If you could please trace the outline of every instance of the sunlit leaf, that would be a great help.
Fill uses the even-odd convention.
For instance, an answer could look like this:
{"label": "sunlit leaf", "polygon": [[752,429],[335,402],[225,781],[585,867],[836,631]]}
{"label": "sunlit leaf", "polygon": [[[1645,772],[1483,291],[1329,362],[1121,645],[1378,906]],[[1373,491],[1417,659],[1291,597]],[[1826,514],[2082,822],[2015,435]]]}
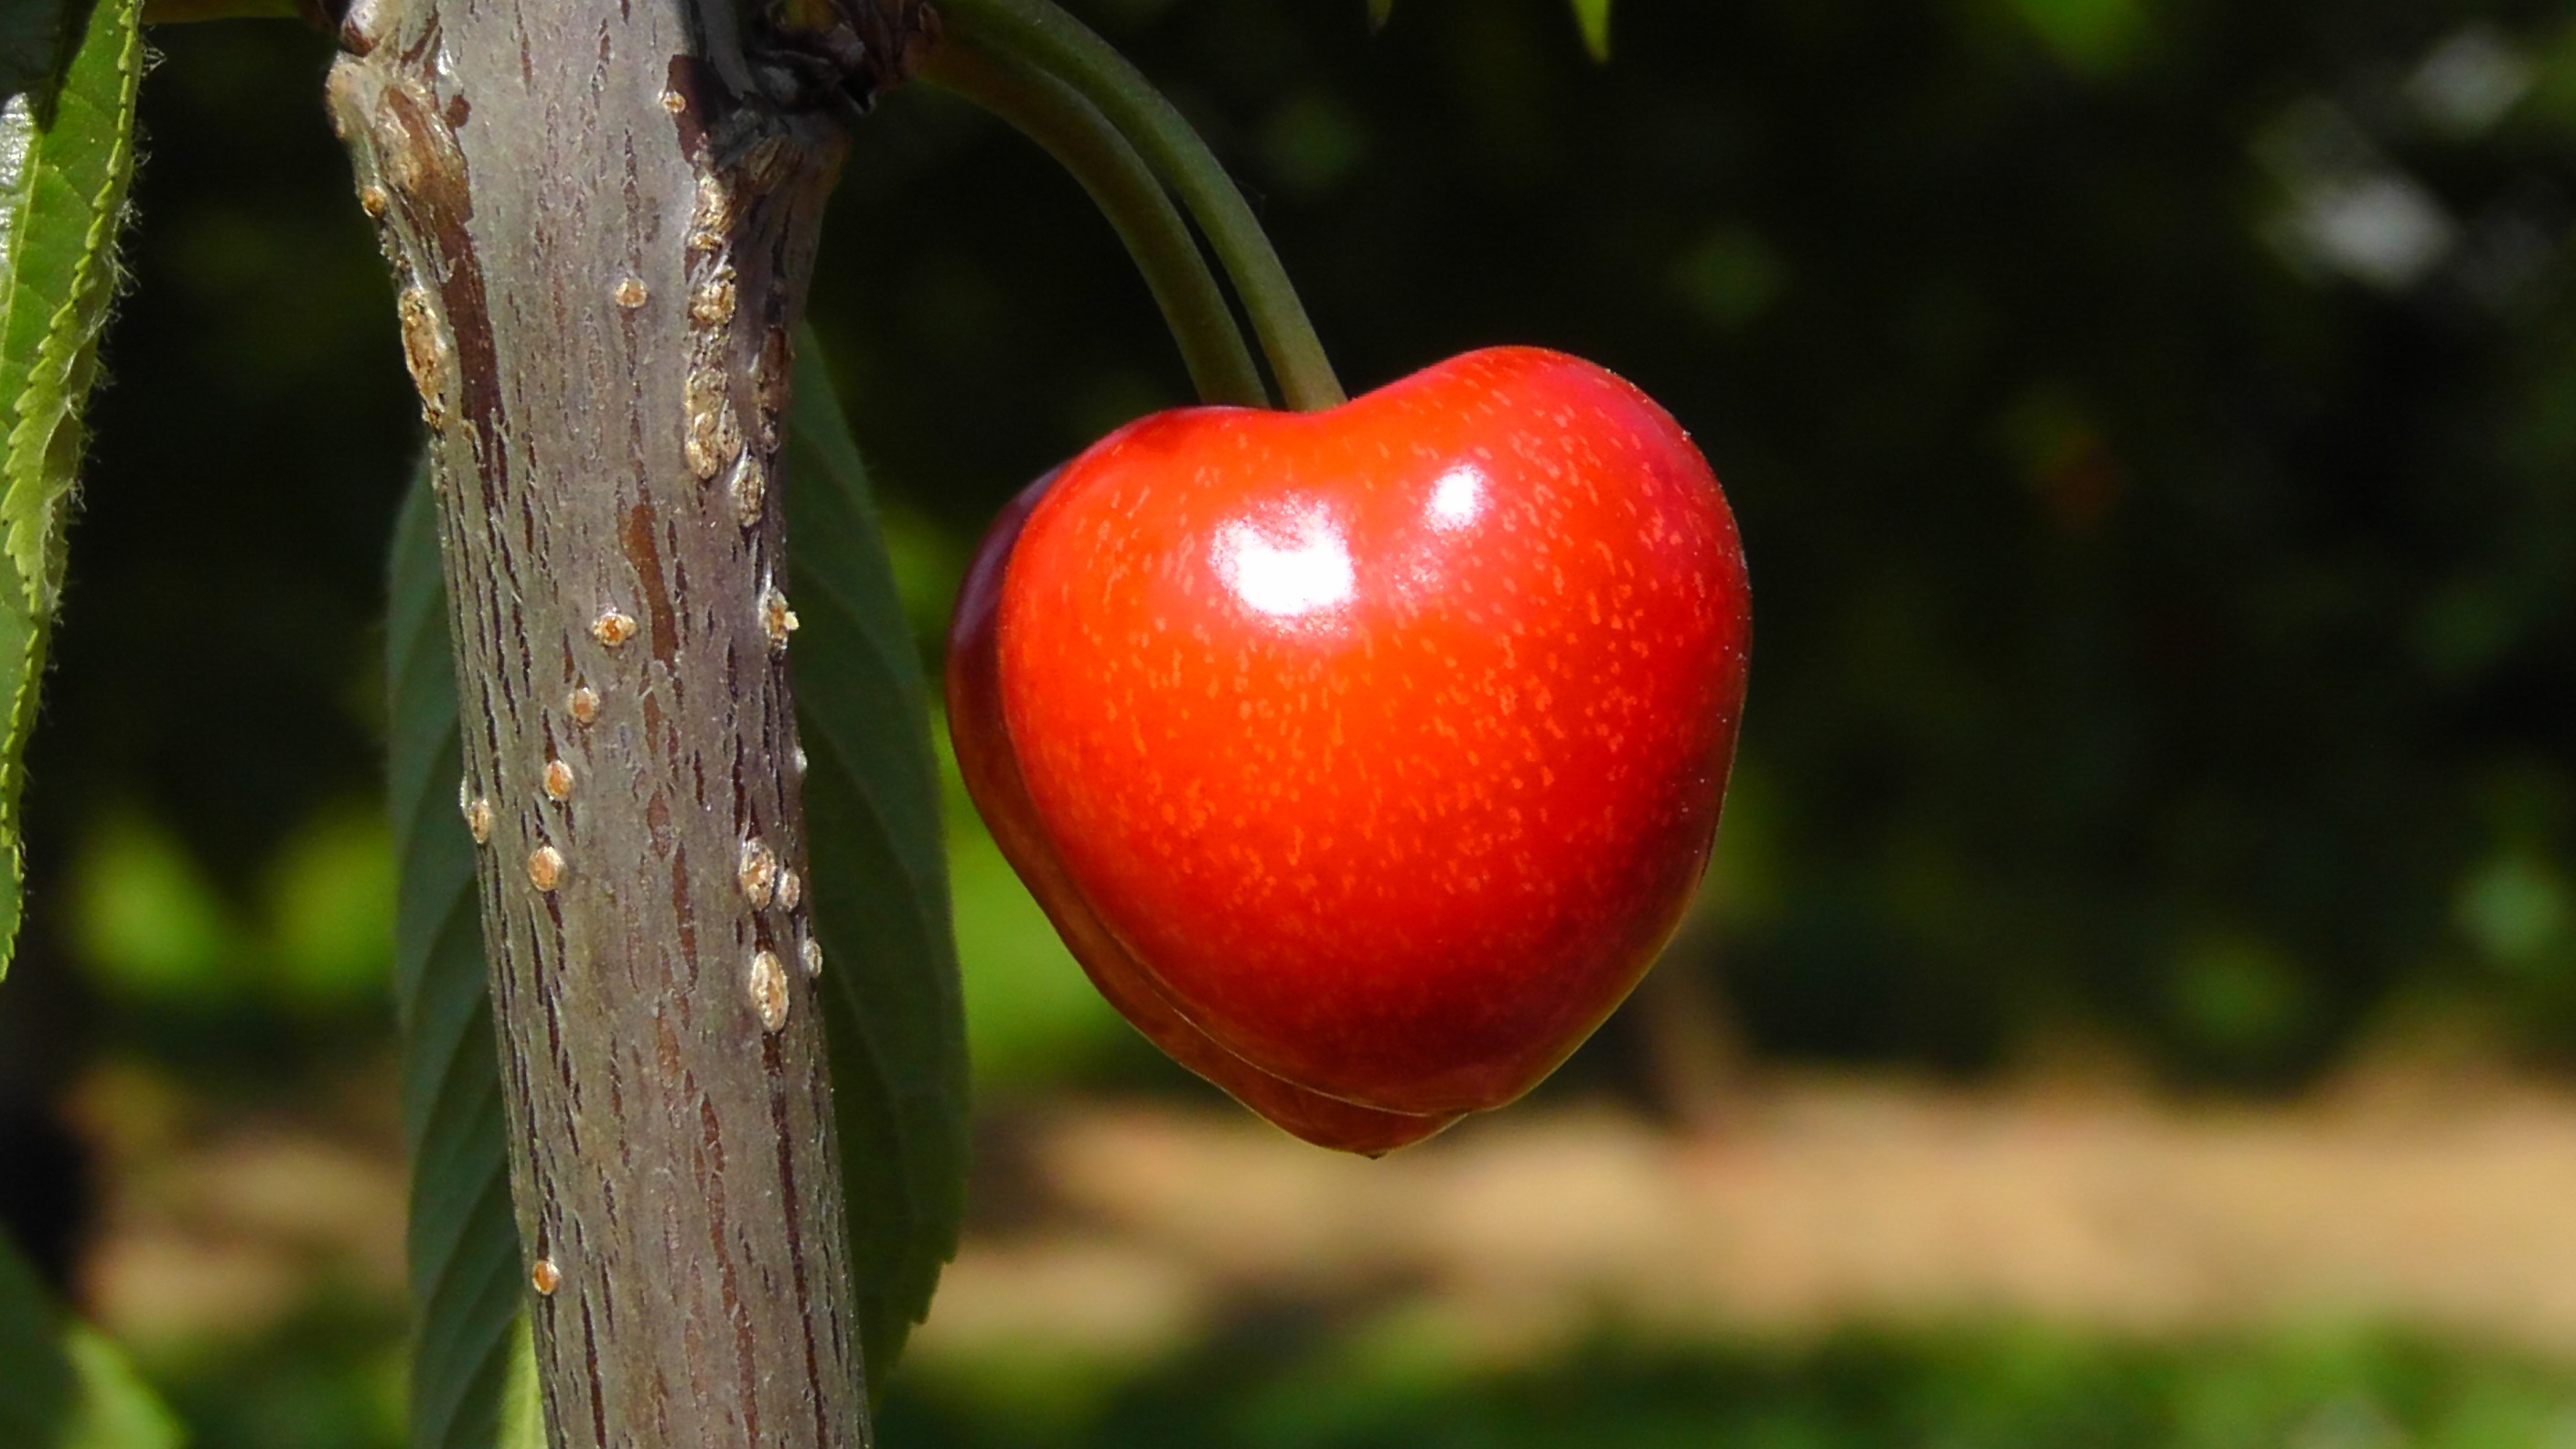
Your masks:
{"label": "sunlit leaf", "polygon": [[119,809],[98,823],[75,861],[60,902],[69,941],[90,977],[116,996],[136,1001],[199,1003],[246,996],[252,984],[239,968],[246,952],[243,936],[219,889],[188,850],[166,827]]}
{"label": "sunlit leaf", "polygon": [[[134,163],[134,108],[142,55],[136,0],[100,0],[60,87],[47,97],[23,91],[0,104],[0,428],[0,554],[0,695],[8,699],[6,731],[0,734],[0,851],[8,856],[0,891],[0,973],[21,912],[20,800],[24,752],[61,579],[63,527],[86,439],[80,415],[96,373],[97,344],[115,288],[113,248]],[[9,0],[13,8],[46,0]]]}
{"label": "sunlit leaf", "polygon": [[[829,963],[823,978],[863,1346],[871,1387],[879,1389],[957,1245],[966,1158],[966,1053],[940,832],[940,790],[928,732],[927,692],[856,454],[810,336],[789,421],[787,498],[800,629],[794,657],[808,767],[804,787],[814,931]],[[529,1416],[508,1388],[524,1354],[518,1245],[509,1203],[500,1090],[469,838],[454,814],[461,755],[433,511],[426,483],[416,483],[397,530],[388,625],[392,818],[400,871],[396,981],[404,1042],[404,1116],[413,1165],[409,1256],[416,1309],[411,1420],[415,1449],[495,1449]]]}
{"label": "sunlit leaf", "polygon": [[508,1351],[508,1373],[500,1395],[500,1416],[496,1449],[546,1449],[541,1387],[530,1320],[524,1312],[514,1318]]}
{"label": "sunlit leaf", "polygon": [[1572,0],[1573,9],[1587,48],[1596,61],[1607,61],[1610,54],[1610,26],[1611,0]]}
{"label": "sunlit leaf", "polygon": [[802,335],[785,461],[793,583],[802,625],[791,657],[808,768],[803,788],[817,935],[828,963],[822,980],[870,1389],[878,1392],[912,1325],[925,1316],[942,1267],[955,1251],[962,1215],[967,1146],[967,1059],[941,833],[941,792],[929,730],[927,686],[906,621],[863,468],[811,332]]}
{"label": "sunlit leaf", "polygon": [[61,1314],[49,1301],[39,1281],[5,1238],[0,1237],[0,1444],[13,1449],[176,1449],[182,1438],[177,1425],[114,1346],[94,1330]]}
{"label": "sunlit leaf", "polygon": [[299,1007],[318,1007],[356,999],[381,988],[393,933],[394,869],[386,825],[380,812],[335,803],[316,810],[283,845],[266,872],[265,892],[268,970],[272,987],[282,999]]}

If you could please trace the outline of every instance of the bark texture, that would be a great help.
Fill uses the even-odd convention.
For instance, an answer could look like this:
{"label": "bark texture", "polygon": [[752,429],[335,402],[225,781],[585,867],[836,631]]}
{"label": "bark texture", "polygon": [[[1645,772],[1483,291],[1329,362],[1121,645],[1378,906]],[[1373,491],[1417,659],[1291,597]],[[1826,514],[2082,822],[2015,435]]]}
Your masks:
{"label": "bark texture", "polygon": [[403,344],[430,431],[466,746],[458,825],[482,843],[482,907],[510,1120],[512,1179],[552,1444],[559,1449],[863,1445],[868,1437],[819,1002],[807,971],[795,722],[785,658],[793,616],[773,474],[789,357],[822,205],[844,144],[833,89],[855,66],[894,80],[918,16],[909,0],[871,10],[798,56],[749,44],[720,0],[361,0],[345,23],[329,101],[396,276]]}

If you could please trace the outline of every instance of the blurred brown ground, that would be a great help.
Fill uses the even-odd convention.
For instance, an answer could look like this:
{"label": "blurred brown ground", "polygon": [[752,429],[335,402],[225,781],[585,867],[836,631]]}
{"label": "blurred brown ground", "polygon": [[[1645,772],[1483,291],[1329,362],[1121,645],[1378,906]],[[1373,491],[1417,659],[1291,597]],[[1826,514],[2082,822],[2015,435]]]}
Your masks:
{"label": "blurred brown ground", "polygon": [[[1034,1351],[1141,1364],[1181,1348],[1233,1313],[1288,1306],[1427,1332],[1475,1357],[1521,1362],[1606,1327],[1668,1337],[1805,1334],[1855,1324],[1912,1327],[2005,1318],[2136,1335],[2359,1322],[2425,1330],[2576,1364],[2576,1094],[2527,1081],[2392,1067],[2357,1072],[2301,1103],[2268,1107],[2179,1104],[2115,1085],[2060,1081],[1970,1092],[1887,1078],[1758,1078],[1706,1127],[1671,1133],[1609,1107],[1522,1108],[1470,1123],[1432,1144],[1374,1164],[1308,1149],[1241,1114],[1099,1100],[991,1117],[984,1135],[974,1225],[916,1347],[925,1362]],[[86,1297],[110,1329],[143,1345],[247,1334],[320,1291],[391,1304],[401,1285],[401,1185],[389,1090],[370,1076],[291,1116],[190,1118],[176,1095],[131,1070],[106,1070],[83,1085],[78,1111],[107,1156],[109,1201],[86,1268]]]}

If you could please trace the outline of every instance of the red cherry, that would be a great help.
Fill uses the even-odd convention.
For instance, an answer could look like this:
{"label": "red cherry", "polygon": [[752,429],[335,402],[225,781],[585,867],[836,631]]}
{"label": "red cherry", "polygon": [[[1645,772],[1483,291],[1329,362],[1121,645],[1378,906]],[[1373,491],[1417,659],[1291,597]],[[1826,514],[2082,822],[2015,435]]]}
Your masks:
{"label": "red cherry", "polygon": [[1582,360],[1534,348],[1471,352],[1320,414],[1193,407],[1125,426],[1022,495],[987,537],[959,603],[947,673],[951,727],[968,786],[1000,843],[1105,997],[1161,1047],[1289,1131],[1328,1146],[1379,1153],[1523,1094],[1573,1051],[1633,987],[1675,926],[1705,865],[1734,748],[1746,677],[1750,602],[1737,530],[1710,468],[1672,418],[1623,380]]}
{"label": "red cherry", "polygon": [[1100,922],[1069,878],[1039,827],[1001,721],[1000,682],[994,625],[1005,567],[1027,516],[1060,475],[1058,469],[1024,490],[996,517],[965,580],[952,630],[945,683],[952,736],[963,776],[998,844],[1105,999],[1176,1061],[1214,1082],[1269,1120],[1309,1142],[1374,1156],[1430,1135],[1455,1120],[1455,1115],[1428,1117],[1382,1112],[1316,1094],[1261,1072],[1217,1044],[1168,1003],[1123,945]]}

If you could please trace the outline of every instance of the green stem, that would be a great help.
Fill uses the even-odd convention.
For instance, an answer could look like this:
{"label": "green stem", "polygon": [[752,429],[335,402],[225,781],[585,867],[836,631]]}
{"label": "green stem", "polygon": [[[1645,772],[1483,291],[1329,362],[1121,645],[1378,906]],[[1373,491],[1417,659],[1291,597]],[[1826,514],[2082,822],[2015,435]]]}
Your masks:
{"label": "green stem", "polygon": [[941,12],[953,36],[964,36],[990,52],[1013,54],[1049,72],[1077,90],[1129,139],[1180,198],[1209,240],[1245,306],[1287,403],[1298,410],[1318,410],[1339,404],[1346,398],[1275,251],[1242,195],[1189,124],[1130,62],[1051,0],[942,0]]}
{"label": "green stem", "polygon": [[1208,402],[1265,408],[1269,399],[1230,308],[1184,218],[1150,168],[1097,108],[1065,82],[1006,52],[991,50],[953,32],[926,58],[920,77],[973,101],[1045,147],[1078,180],[1113,225],[1139,267],[1178,345],[1197,391]]}

